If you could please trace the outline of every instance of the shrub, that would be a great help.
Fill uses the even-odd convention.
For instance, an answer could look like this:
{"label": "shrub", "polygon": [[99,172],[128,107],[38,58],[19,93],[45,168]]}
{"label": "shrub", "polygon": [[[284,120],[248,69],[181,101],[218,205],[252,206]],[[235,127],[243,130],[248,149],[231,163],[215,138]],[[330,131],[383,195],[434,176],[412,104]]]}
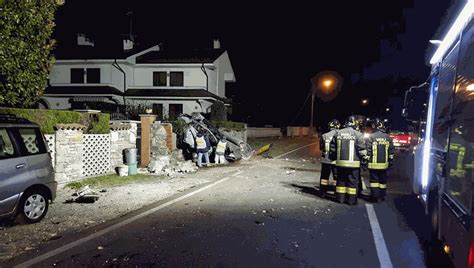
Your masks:
{"label": "shrub", "polygon": [[226,108],[224,103],[220,101],[218,101],[211,105],[210,119],[214,121],[227,121],[227,113]]}

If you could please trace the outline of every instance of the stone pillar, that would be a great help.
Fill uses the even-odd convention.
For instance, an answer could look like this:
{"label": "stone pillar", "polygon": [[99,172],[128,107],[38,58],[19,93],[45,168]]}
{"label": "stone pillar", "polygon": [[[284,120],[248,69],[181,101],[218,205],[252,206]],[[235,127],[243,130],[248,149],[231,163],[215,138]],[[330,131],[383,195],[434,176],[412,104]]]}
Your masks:
{"label": "stone pillar", "polygon": [[150,134],[151,126],[156,119],[156,115],[146,114],[142,114],[144,115],[140,115],[141,123],[141,152],[140,157],[141,155],[140,167],[144,168],[148,166],[150,162],[150,146],[151,136]]}
{"label": "stone pillar", "polygon": [[56,133],[56,153],[55,178],[57,182],[62,183],[77,179],[83,177],[82,172],[82,168],[83,162],[82,158],[83,154],[83,131],[86,127],[72,123],[71,125],[58,125]]}
{"label": "stone pillar", "polygon": [[166,129],[164,125],[159,122],[156,122],[152,125],[151,130],[151,158],[155,161],[158,157],[167,155],[171,152],[170,151],[168,147],[167,136],[168,134]]}

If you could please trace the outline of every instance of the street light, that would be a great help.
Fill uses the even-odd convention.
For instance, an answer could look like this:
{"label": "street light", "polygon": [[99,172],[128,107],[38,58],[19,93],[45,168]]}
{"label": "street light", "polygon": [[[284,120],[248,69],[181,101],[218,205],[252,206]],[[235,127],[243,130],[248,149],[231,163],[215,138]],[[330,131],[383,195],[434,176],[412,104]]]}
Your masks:
{"label": "street light", "polygon": [[317,92],[321,92],[325,95],[328,96],[335,91],[340,84],[340,80],[338,74],[334,72],[329,72],[328,71],[319,73],[311,79],[312,86],[311,91],[311,113],[310,118],[311,116],[310,122],[309,137],[311,140],[313,133],[313,120],[314,106],[315,96]]}
{"label": "street light", "polygon": [[366,99],[362,99],[361,101],[361,105],[364,106],[368,105],[369,104],[369,100],[365,98]]}

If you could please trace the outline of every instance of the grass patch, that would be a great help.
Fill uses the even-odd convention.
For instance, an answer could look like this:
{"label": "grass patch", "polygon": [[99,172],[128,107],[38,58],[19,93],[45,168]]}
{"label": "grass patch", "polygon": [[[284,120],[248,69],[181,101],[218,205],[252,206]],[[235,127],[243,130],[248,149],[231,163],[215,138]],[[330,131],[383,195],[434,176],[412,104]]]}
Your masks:
{"label": "grass patch", "polygon": [[79,181],[72,182],[67,184],[66,187],[73,189],[79,189],[83,187],[88,185],[91,187],[98,188],[111,187],[125,185],[137,182],[154,181],[164,178],[161,176],[156,176],[139,174],[123,177],[113,174],[115,175],[108,175],[96,177],[87,178]]}
{"label": "grass patch", "polygon": [[261,155],[266,155],[271,157],[275,157],[282,154],[306,145],[316,141],[317,140],[311,140],[307,137],[295,138],[287,138],[285,137],[281,138],[275,137],[270,138],[248,138],[248,142],[252,148],[252,149],[257,150],[263,146],[267,144],[272,143],[273,145],[271,149]]}

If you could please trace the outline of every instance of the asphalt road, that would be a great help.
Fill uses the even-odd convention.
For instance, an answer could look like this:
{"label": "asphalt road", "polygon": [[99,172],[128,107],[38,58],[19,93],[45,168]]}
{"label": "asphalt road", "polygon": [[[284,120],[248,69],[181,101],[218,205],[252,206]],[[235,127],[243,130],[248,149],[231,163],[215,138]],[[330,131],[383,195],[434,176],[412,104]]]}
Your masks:
{"label": "asphalt road", "polygon": [[240,171],[225,177],[213,178],[214,182],[204,187],[192,189],[104,226],[100,226],[92,233],[72,235],[29,255],[20,256],[7,265],[32,265],[37,267],[128,266],[150,267],[171,266],[251,266],[296,267],[304,266],[319,267],[426,267],[423,240],[423,231],[428,223],[416,201],[411,195],[407,179],[407,168],[405,155],[399,155],[388,184],[388,198],[384,204],[371,204],[362,199],[355,207],[335,203],[332,198],[322,199],[315,194],[319,179],[320,165],[317,159],[317,148],[313,145],[275,159],[265,159],[242,164]]}

